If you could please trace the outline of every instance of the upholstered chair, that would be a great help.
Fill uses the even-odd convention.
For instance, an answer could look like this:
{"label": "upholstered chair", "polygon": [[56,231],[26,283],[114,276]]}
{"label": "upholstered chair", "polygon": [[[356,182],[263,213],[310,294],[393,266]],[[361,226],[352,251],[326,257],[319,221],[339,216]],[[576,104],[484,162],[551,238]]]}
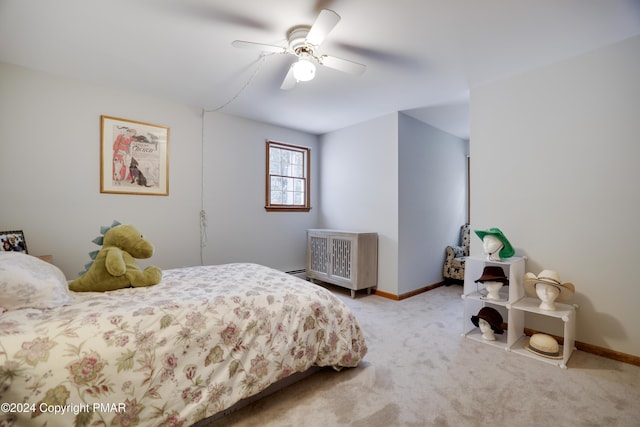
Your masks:
{"label": "upholstered chair", "polygon": [[469,255],[470,235],[470,224],[464,224],[460,230],[460,239],[458,245],[447,246],[445,251],[446,256],[443,268],[443,277],[446,285],[454,283],[462,283],[464,276],[465,263],[466,259]]}

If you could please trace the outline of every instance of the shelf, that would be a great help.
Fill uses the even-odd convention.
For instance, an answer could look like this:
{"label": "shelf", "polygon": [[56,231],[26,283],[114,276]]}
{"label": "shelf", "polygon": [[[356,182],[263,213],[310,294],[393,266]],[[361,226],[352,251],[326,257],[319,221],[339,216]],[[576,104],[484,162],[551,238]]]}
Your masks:
{"label": "shelf", "polygon": [[[500,266],[509,280],[509,286],[503,286],[500,290],[500,294],[510,301],[516,301],[524,296],[524,271],[525,257],[514,257],[500,261],[490,261],[474,256],[470,256],[465,263],[464,294],[467,295],[477,294],[482,285],[479,285],[474,281],[481,277],[485,266]],[[484,301],[492,302],[496,300],[489,300],[485,298]]]}
{"label": "shelf", "polygon": [[[578,305],[555,303],[556,310],[543,310],[539,308],[541,301],[536,298],[526,296],[524,290],[525,257],[514,257],[500,261],[491,261],[477,257],[468,257],[465,266],[465,277],[462,298],[464,302],[463,327],[462,335],[476,341],[563,368],[567,368],[567,363],[575,347],[575,312]],[[563,334],[561,341],[565,344],[560,346],[564,353],[562,359],[554,359],[541,356],[535,354],[525,348],[529,339],[524,333],[525,327],[525,316],[527,312],[558,319],[563,321]],[[503,335],[495,335],[496,341],[483,340],[481,331],[469,320],[482,308],[488,306],[496,309],[509,326]],[[485,291],[483,286],[474,282],[482,276],[485,266],[500,266],[509,280],[509,285],[500,289],[500,294],[504,300],[495,300],[489,299],[484,296]]]}
{"label": "shelf", "polygon": [[541,301],[538,299],[530,297],[526,297],[517,301],[511,305],[511,308],[528,312],[559,318],[566,322],[569,321],[569,316],[574,312],[576,307],[573,305],[567,304],[555,303],[556,310],[544,310],[539,307]]}
{"label": "shelf", "polygon": [[465,334],[466,337],[479,342],[505,350],[509,349],[508,348],[506,331],[502,334],[495,334],[496,341],[486,340],[482,337],[482,333],[479,328],[476,327],[470,331]]}
{"label": "shelf", "polygon": [[559,344],[560,351],[564,352],[563,353],[563,359],[554,359],[541,356],[533,353],[525,348],[528,343],[530,338],[524,334],[509,350],[514,353],[521,355],[540,361],[566,369],[567,367],[567,363],[574,349],[571,345],[566,352],[565,350],[565,346]]}
{"label": "shelf", "polygon": [[494,304],[502,306],[506,306],[508,303],[508,291],[503,293],[501,289],[500,295],[501,299],[499,300],[490,299],[485,296],[480,292],[476,291],[468,294],[463,294],[462,297],[463,299],[466,298],[478,300],[487,303]]}

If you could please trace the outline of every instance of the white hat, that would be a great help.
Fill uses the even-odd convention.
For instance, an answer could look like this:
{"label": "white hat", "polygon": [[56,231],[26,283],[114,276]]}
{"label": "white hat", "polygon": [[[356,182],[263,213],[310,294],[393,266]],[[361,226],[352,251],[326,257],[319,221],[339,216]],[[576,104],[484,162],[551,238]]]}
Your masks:
{"label": "white hat", "polygon": [[557,359],[563,359],[563,352],[558,343],[552,336],[540,333],[536,333],[531,336],[529,342],[523,347],[535,354],[546,358]]}
{"label": "white hat", "polygon": [[537,297],[535,286],[537,283],[541,283],[554,286],[558,288],[560,293],[556,301],[566,301],[572,298],[575,292],[575,286],[571,283],[563,283],[560,279],[559,275],[556,271],[548,270],[544,270],[537,275],[530,272],[526,273],[524,286],[527,293],[532,296]]}

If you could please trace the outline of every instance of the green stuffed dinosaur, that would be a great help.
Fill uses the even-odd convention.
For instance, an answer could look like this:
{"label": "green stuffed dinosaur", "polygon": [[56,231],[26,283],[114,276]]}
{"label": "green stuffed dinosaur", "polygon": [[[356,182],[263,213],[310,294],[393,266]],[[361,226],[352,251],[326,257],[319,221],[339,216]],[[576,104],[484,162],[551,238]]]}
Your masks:
{"label": "green stuffed dinosaur", "polygon": [[101,239],[103,245],[86,271],[69,284],[69,289],[76,292],[91,291],[107,291],[130,287],[142,287],[155,285],[162,280],[162,272],[158,267],[148,266],[142,271],[135,260],[150,258],[154,252],[154,246],[144,238],[138,229],[131,225],[125,225],[114,222],[114,226],[107,228],[103,238],[94,240],[97,244]]}

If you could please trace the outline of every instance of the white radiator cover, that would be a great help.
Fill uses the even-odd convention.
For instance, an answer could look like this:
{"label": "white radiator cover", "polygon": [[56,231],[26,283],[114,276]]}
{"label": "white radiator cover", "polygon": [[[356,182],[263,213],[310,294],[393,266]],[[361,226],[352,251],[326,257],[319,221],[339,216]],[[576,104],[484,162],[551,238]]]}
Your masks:
{"label": "white radiator cover", "polygon": [[377,233],[365,232],[355,232],[326,229],[309,229],[307,233],[307,268],[306,275],[311,281],[315,279],[345,287],[352,290],[351,295],[355,297],[355,291],[361,289],[371,289],[377,286]]}

